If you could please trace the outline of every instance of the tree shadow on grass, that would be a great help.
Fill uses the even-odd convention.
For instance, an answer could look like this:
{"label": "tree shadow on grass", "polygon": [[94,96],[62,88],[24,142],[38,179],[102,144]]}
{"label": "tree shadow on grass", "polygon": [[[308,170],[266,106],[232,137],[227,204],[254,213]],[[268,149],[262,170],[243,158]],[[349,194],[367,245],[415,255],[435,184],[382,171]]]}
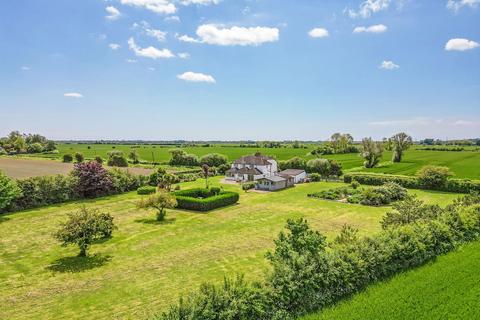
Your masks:
{"label": "tree shadow on grass", "polygon": [[164,225],[171,224],[175,223],[176,219],[177,218],[166,218],[162,221],[156,221],[158,220],[151,218],[153,219],[140,219],[134,220],[135,222],[140,223],[155,225]]}
{"label": "tree shadow on grass", "polygon": [[66,257],[55,260],[53,263],[46,268],[47,269],[54,272],[65,273],[76,273],[81,272],[100,267],[104,265],[110,261],[112,257],[108,255],[95,254],[95,255],[84,257],[74,256],[76,257]]}
{"label": "tree shadow on grass", "polygon": [[0,215],[0,223],[5,222],[9,220],[10,220],[10,218],[2,215],[1,213]]}

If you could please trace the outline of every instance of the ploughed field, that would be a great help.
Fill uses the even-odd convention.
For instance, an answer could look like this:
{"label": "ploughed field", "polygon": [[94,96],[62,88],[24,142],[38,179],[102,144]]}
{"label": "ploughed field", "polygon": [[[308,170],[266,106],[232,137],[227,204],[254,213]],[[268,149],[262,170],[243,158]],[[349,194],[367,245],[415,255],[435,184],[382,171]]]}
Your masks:
{"label": "ploughed field", "polygon": [[[241,192],[239,204],[202,214],[178,210],[168,210],[167,221],[159,224],[155,221],[155,213],[137,209],[136,202],[141,198],[135,192],[88,201],[75,202],[19,212],[0,216],[0,300],[2,304],[0,319],[46,319],[85,318],[105,319],[118,318],[144,318],[162,310],[171,303],[177,301],[179,295],[195,289],[204,281],[221,282],[223,277],[243,273],[248,280],[260,279],[269,267],[264,255],[273,246],[273,240],[283,228],[288,218],[305,217],[313,228],[321,231],[331,238],[347,223],[359,229],[362,235],[376,233],[380,228],[379,221],[389,207],[370,207],[308,198],[306,194],[344,184],[323,182],[299,185],[293,188],[273,193],[242,192],[238,185],[222,185],[224,189]],[[118,227],[110,241],[93,245],[88,259],[77,258],[78,247],[62,247],[53,239],[52,234],[65,219],[65,214],[77,209],[81,204],[112,214]],[[459,194],[410,190],[428,203],[448,204]],[[202,186],[204,181],[199,181],[181,184],[182,189]],[[211,179],[212,185],[220,185],[218,177]]]}
{"label": "ploughed field", "polygon": [[398,275],[390,280],[373,285],[352,298],[316,314],[305,317],[301,320],[346,319],[357,320],[380,319],[480,319],[480,278],[478,274],[478,265],[480,261],[480,240],[461,247],[456,251],[440,257],[434,262],[427,265]]}
{"label": "ploughed field", "polygon": [[[359,154],[347,154],[327,155],[323,157],[334,159],[341,163],[344,170],[349,170],[408,175],[413,175],[422,167],[426,165],[433,165],[448,166],[457,178],[480,179],[480,151],[470,148],[460,152],[450,151],[417,150],[415,145],[410,150],[406,151],[404,158],[401,163],[391,163],[392,152],[384,151],[383,159],[379,167],[372,169],[363,169],[363,160]],[[263,154],[273,156],[278,160],[287,160],[296,156],[308,159],[315,158],[308,153],[317,146],[310,143],[307,149],[279,148],[244,148],[226,145],[215,145],[208,147],[189,147],[183,148],[187,153],[191,153],[200,157],[210,153],[218,153],[226,155],[230,162],[242,156],[259,152]],[[86,158],[92,159],[97,155],[106,159],[108,151],[121,150],[127,155],[132,149],[132,145],[74,144],[59,144],[59,154],[36,154],[31,157],[46,157],[60,160],[64,154],[69,153],[82,152]],[[169,151],[176,146],[141,145],[136,149],[140,156],[140,159],[149,162],[156,162],[167,163],[171,157]],[[0,162],[0,171],[2,167]]]}

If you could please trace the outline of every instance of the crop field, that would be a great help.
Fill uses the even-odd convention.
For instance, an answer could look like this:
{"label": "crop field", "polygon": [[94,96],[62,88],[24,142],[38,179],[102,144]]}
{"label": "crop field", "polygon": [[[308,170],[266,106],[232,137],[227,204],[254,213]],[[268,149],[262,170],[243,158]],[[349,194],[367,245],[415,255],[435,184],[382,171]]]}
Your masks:
{"label": "crop field", "polygon": [[[470,149],[460,152],[446,151],[417,150],[413,147],[405,152],[405,156],[401,163],[391,163],[391,152],[385,151],[380,166],[373,169],[363,169],[363,160],[359,154],[348,154],[326,155],[325,158],[335,159],[342,164],[343,170],[358,170],[383,173],[413,175],[424,165],[435,165],[448,166],[457,178],[480,179],[480,151],[474,151]],[[306,155],[316,147],[308,144],[308,149],[278,148],[243,148],[231,146],[217,145],[206,147],[189,147],[183,148],[186,152],[201,156],[210,153],[218,153],[226,155],[231,162],[243,155],[253,154],[257,152],[275,157],[279,160],[286,160],[296,156],[308,159],[314,158]],[[126,154],[132,149],[132,145],[72,144],[62,144],[58,146],[60,153],[55,155],[32,155],[36,157],[52,157],[60,160],[63,154],[67,153],[82,152],[86,158],[94,158],[97,154],[106,159],[108,151],[121,150]],[[141,159],[146,161],[167,162],[170,158],[169,150],[175,147],[169,146],[163,146],[141,145],[137,150]]]}
{"label": "crop field", "polygon": [[[179,210],[168,210],[167,222],[159,223],[154,219],[154,213],[136,208],[136,202],[141,198],[135,192],[93,200],[76,202],[30,210],[0,216],[0,297],[2,304],[0,319],[107,318],[143,318],[158,312],[177,299],[179,295],[194,289],[203,281],[220,282],[224,275],[231,276],[242,272],[248,280],[259,279],[269,269],[264,254],[273,247],[273,240],[283,228],[288,218],[306,217],[312,227],[332,238],[345,223],[360,229],[362,235],[375,233],[380,229],[379,221],[389,207],[371,207],[307,198],[308,193],[340,185],[322,182],[300,185],[284,191],[272,193],[241,192],[239,204],[202,214]],[[118,228],[109,241],[93,245],[88,258],[77,258],[78,249],[74,247],[62,247],[53,239],[52,234],[65,219],[65,214],[77,209],[81,205],[111,213]],[[428,203],[448,204],[459,194],[410,190]],[[182,189],[201,186],[203,181],[182,184]],[[226,190],[241,191],[238,185],[224,184]],[[213,185],[220,185],[219,178],[212,178]],[[461,262],[459,268],[465,269]]]}
{"label": "crop field", "polygon": [[305,320],[349,319],[353,320],[376,319],[480,319],[480,279],[478,275],[478,264],[480,260],[480,240],[462,247],[456,251],[440,257],[434,262],[414,270],[398,275],[389,281],[373,285],[363,292],[355,296],[350,300],[341,303],[320,313],[303,318]]}

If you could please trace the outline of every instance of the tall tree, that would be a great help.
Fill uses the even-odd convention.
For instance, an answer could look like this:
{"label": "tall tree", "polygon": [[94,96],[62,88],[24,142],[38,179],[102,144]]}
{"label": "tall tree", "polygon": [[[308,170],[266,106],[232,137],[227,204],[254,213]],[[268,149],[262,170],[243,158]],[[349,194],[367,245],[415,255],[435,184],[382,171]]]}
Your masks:
{"label": "tall tree", "polygon": [[403,155],[404,151],[406,150],[411,146],[413,142],[412,137],[407,134],[403,132],[399,133],[398,133],[391,138],[393,151],[393,157],[392,161],[395,162],[401,162]]}
{"label": "tall tree", "polygon": [[367,168],[372,168],[376,166],[380,161],[383,154],[383,145],[382,143],[373,141],[372,138],[364,138],[362,141],[363,149],[362,156],[364,159],[364,166]]}

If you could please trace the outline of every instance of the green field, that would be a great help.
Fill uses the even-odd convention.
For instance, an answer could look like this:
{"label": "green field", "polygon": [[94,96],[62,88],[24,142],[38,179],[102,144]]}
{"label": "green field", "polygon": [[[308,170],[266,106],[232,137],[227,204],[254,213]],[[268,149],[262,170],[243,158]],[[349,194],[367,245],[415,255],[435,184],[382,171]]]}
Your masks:
{"label": "green field", "polygon": [[[0,319],[37,319],[80,318],[84,319],[143,318],[164,308],[170,303],[175,302],[179,294],[195,289],[203,281],[220,282],[224,276],[244,273],[247,279],[260,279],[269,267],[263,255],[273,246],[273,240],[284,226],[287,218],[306,217],[312,227],[331,237],[346,223],[358,228],[362,234],[370,234],[380,230],[379,221],[389,207],[370,207],[306,198],[308,193],[336,186],[340,184],[323,182],[300,185],[277,193],[241,193],[239,204],[203,214],[170,209],[167,222],[159,225],[154,219],[154,213],[138,210],[135,205],[140,196],[131,193],[99,199],[58,205],[0,216],[0,299],[2,303]],[[51,236],[67,213],[78,208],[81,203],[113,214],[118,228],[111,240],[91,247],[91,257],[86,260],[77,258],[77,247],[63,248]],[[435,192],[411,190],[427,202],[445,205],[460,195]],[[182,188],[201,186],[203,181],[183,184]],[[223,185],[225,189],[240,191],[238,185]],[[219,185],[219,178],[213,178],[213,183]]]}
{"label": "green field", "polygon": [[[414,175],[423,165],[440,165],[449,167],[457,178],[480,179],[480,151],[464,151],[460,152],[448,151],[437,151],[417,150],[413,147],[406,152],[402,163],[390,163],[391,153],[385,150],[382,162],[378,168],[370,169],[362,168],[363,160],[359,154],[349,154],[329,155],[324,157],[334,159],[341,163],[344,170],[356,170],[394,174]],[[257,152],[275,157],[279,160],[286,160],[296,156],[309,159],[314,157],[306,155],[316,146],[312,144],[306,149],[280,148],[243,148],[224,145],[216,145],[209,147],[189,147],[183,148],[186,152],[201,156],[210,153],[218,153],[226,155],[231,162],[243,155],[253,154]],[[58,148],[60,153],[56,155],[33,155],[37,156],[59,159],[66,153],[82,152],[86,158],[94,158],[97,154],[105,158],[110,150],[123,150],[127,155],[133,145],[71,144],[60,144]],[[163,146],[141,145],[137,150],[141,159],[147,161],[168,162],[170,158],[169,150],[175,147],[169,146]]]}
{"label": "green field", "polygon": [[346,301],[315,315],[307,316],[302,320],[345,319],[356,320],[381,319],[480,319],[480,278],[478,274],[478,264],[480,260],[480,240],[462,247],[457,251],[440,257],[434,262],[420,268],[398,275],[389,281],[373,285],[363,292]]}

